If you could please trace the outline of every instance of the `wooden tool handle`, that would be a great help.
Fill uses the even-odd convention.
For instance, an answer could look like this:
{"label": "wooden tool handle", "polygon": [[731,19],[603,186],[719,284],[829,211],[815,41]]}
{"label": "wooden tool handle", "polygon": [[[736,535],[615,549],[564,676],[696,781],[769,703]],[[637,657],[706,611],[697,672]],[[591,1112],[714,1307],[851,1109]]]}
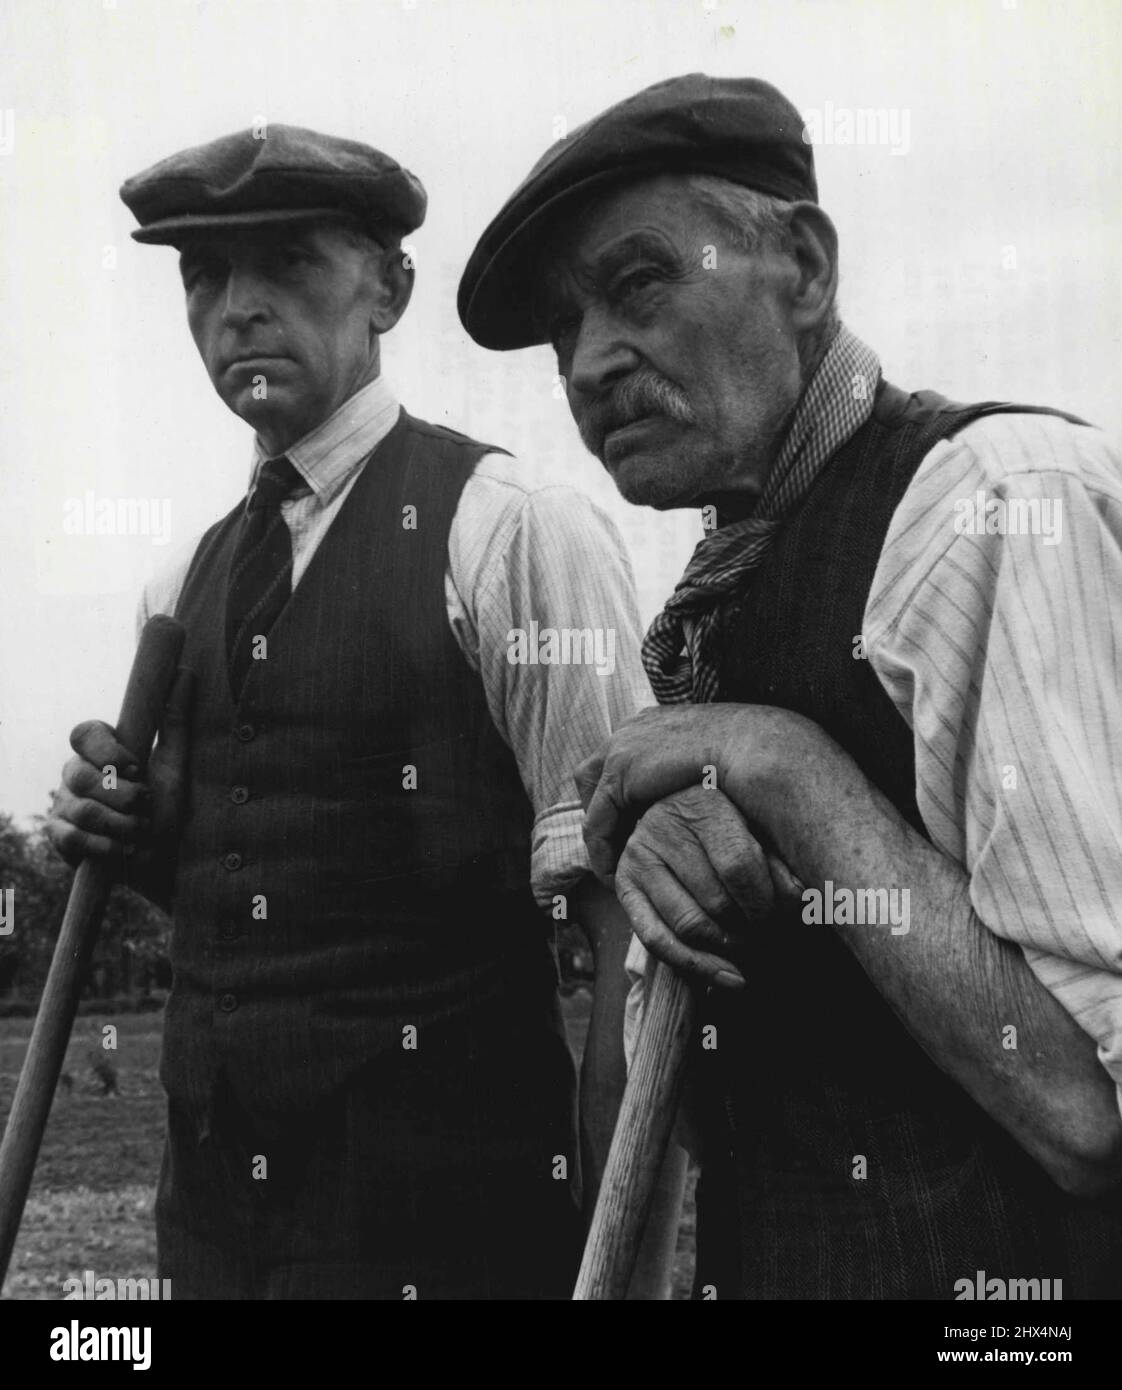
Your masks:
{"label": "wooden tool handle", "polygon": [[[86,859],[79,865],[71,887],[66,910],[0,1148],[0,1287],[6,1274],[78,1004],[83,978],[93,951],[118,866],[103,859]],[[143,630],[116,726],[117,740],[135,754],[143,770],[175,675],[186,633],[182,626],[169,616],[152,617]]]}
{"label": "wooden tool handle", "polygon": [[640,1034],[615,1129],[573,1297],[581,1302],[625,1299],[680,1101],[694,1012],[692,992],[688,983],[660,961],[654,969]]}

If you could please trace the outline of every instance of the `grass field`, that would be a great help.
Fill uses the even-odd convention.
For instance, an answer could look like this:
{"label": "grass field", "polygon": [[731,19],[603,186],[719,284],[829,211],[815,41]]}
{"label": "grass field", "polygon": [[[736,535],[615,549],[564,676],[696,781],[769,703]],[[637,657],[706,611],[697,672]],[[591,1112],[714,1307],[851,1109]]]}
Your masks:
{"label": "grass field", "polygon": [[[165,1105],[157,1074],[160,1039],[160,1014],[142,1014],[108,1019],[78,1018],[63,1069],[72,1081],[57,1092],[3,1294],[6,1299],[56,1299],[62,1297],[64,1280],[88,1269],[122,1277],[155,1276],[155,1237],[152,1207],[162,1148]],[[0,1112],[6,1117],[31,1029],[30,1020],[0,1021]],[[115,1060],[120,1094],[105,1096],[91,1066],[102,1058]],[[101,1025],[111,1021],[118,1030],[116,1053],[101,1050]]]}
{"label": "grass field", "polygon": [[[82,1277],[84,1269],[121,1278],[155,1277],[155,1238],[152,1209],[163,1141],[164,1101],[157,1075],[161,1019],[157,1013],[104,1018],[79,1018],[64,1066],[71,1087],[61,1086],[56,1096],[20,1232],[2,1295],[3,1299],[59,1299],[67,1277]],[[31,1029],[29,1020],[0,1020],[0,1119],[6,1118]],[[688,1297],[692,1263],[693,1213],[691,1199],[683,1218],[675,1275],[675,1298]],[[587,1027],[588,993],[580,990],[564,1002],[574,1053],[579,1057]],[[119,1094],[105,1096],[92,1064],[111,1057],[116,1067]],[[101,1027],[110,1022],[118,1029],[116,1052],[101,1049]]]}

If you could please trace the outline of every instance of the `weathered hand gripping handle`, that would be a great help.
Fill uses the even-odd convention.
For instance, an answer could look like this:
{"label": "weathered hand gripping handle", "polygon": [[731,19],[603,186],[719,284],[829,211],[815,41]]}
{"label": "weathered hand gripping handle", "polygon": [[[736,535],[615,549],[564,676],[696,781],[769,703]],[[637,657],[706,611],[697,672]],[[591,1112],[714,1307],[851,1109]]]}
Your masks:
{"label": "weathered hand gripping handle", "polygon": [[[102,860],[86,859],[78,867],[71,888],[65,914],[0,1149],[0,1287],[6,1274],[76,1012],[83,976],[90,961],[110,891],[117,876],[117,866]],[[173,683],[185,637],[184,627],[168,616],[151,617],[143,630],[116,727],[117,739],[145,764]]]}

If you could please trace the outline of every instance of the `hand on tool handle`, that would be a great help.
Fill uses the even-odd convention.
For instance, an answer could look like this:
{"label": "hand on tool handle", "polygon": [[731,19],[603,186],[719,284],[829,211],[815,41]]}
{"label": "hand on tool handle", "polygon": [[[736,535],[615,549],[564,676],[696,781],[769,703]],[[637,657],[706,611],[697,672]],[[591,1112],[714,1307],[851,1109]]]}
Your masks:
{"label": "hand on tool handle", "polygon": [[[600,810],[586,820],[586,836],[593,864],[602,878],[612,884],[638,936],[662,962],[649,977],[643,1023],[574,1294],[576,1300],[615,1300],[626,1296],[681,1097],[693,1014],[690,981],[738,989],[745,983],[735,964],[739,942],[748,942],[750,931],[801,897],[801,886],[783,863],[760,843],[733,801],[717,788],[730,769],[726,748],[735,725],[728,707],[682,718],[672,711],[649,712],[616,734],[607,748],[577,771],[577,783],[586,812],[597,799]],[[717,786],[701,774],[708,763],[718,772]],[[673,733],[688,735],[675,746]]]}
{"label": "hand on tool handle", "polygon": [[182,669],[177,674],[160,724],[158,742],[141,777],[137,753],[120,742],[114,727],[101,720],[84,721],[71,730],[70,743],[75,755],[65,763],[45,829],[52,843],[66,861],[75,866],[85,858],[113,861],[123,855],[127,860],[127,881],[159,906],[168,907],[171,865],[176,841],[185,810],[189,712],[193,691],[193,673]]}

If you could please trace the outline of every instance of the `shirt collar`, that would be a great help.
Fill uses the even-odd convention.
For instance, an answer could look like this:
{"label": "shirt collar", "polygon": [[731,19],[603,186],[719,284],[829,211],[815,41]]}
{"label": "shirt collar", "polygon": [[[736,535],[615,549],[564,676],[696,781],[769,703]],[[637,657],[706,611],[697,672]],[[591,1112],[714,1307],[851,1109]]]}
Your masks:
{"label": "shirt collar", "polygon": [[[389,433],[396,423],[401,405],[383,376],[379,376],[345,401],[334,413],[285,452],[321,506],[328,506],[349,480],[357,468]],[[249,491],[252,493],[262,463],[268,455],[255,436]]]}

